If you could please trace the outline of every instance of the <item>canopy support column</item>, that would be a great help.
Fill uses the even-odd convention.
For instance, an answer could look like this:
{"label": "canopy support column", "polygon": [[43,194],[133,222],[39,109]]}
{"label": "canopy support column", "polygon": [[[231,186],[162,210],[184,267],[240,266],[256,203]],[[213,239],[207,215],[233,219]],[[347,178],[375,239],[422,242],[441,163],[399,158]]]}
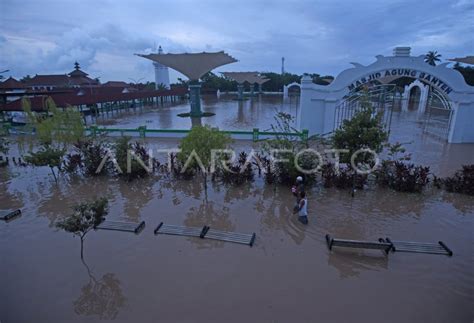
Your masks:
{"label": "canopy support column", "polygon": [[244,90],[244,84],[239,84],[237,85],[238,95],[238,100],[243,100],[244,98],[243,94]]}
{"label": "canopy support column", "polygon": [[191,109],[190,113],[191,117],[198,117],[202,116],[201,105],[201,97],[200,93],[201,85],[198,80],[194,82],[190,82],[189,86],[190,96],[190,103]]}

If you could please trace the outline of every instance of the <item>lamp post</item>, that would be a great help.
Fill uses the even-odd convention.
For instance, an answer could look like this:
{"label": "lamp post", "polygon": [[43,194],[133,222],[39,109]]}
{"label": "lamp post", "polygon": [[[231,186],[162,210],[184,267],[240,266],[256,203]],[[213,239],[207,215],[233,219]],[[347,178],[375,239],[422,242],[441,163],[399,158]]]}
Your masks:
{"label": "lamp post", "polygon": [[138,79],[138,80],[131,78],[127,78],[130,80],[135,84],[137,91],[138,89],[138,83],[145,78],[143,77],[141,78]]}

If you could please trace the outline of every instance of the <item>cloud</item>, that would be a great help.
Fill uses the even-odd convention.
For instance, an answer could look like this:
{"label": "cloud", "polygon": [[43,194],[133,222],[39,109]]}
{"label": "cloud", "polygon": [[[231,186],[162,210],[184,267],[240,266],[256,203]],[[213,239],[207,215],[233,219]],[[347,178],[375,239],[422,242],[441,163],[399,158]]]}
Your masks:
{"label": "cloud", "polygon": [[429,50],[438,50],[444,57],[472,55],[473,48],[471,36],[474,32],[472,21],[474,6],[471,1],[434,1],[428,3],[403,0],[374,1],[360,0],[354,6],[352,2],[336,4],[328,1],[269,1],[237,2],[229,6],[228,2],[202,1],[197,4],[191,1],[100,1],[84,0],[80,2],[23,0],[21,8],[9,0],[3,0],[1,5],[2,15],[0,22],[0,68],[8,68],[15,77],[38,73],[66,73],[72,70],[74,61],[79,61],[84,70],[93,76],[101,76],[101,80],[124,80],[128,78],[153,80],[153,70],[150,62],[132,54],[150,52],[159,44],[168,52],[181,52],[225,50],[238,59],[238,63],[223,67],[217,70],[249,70],[280,71],[281,56],[285,56],[286,70],[297,73],[312,72],[323,74],[336,74],[348,67],[350,62],[371,63],[378,54],[389,55],[396,45],[413,46],[412,54],[419,55]]}

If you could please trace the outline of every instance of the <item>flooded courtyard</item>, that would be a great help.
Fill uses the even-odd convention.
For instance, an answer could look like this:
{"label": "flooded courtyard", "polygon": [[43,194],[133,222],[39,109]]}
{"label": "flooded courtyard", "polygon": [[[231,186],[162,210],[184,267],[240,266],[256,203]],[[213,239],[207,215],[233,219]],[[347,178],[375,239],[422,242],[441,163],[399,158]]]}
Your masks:
{"label": "flooded courtyard", "polygon": [[172,103],[167,102],[165,103],[147,107],[137,113],[131,113],[125,118],[122,116],[112,118],[102,117],[97,118],[97,124],[102,124],[116,128],[135,128],[145,125],[151,129],[188,129],[193,125],[193,121],[203,125],[209,125],[227,130],[251,130],[258,127],[261,131],[269,129],[274,121],[275,112],[283,112],[296,115],[299,101],[299,97],[293,97],[283,100],[281,95],[261,95],[253,97],[243,101],[236,101],[236,95],[228,94],[222,94],[219,99],[214,95],[204,95],[202,99],[203,111],[208,112],[215,113],[214,116],[194,120],[188,117],[183,118],[176,116],[181,113],[186,113],[190,111],[189,102],[183,101]]}
{"label": "flooded courtyard", "polygon": [[[200,177],[190,181],[176,180],[165,175],[157,175],[130,183],[111,177],[89,178],[60,176],[59,184],[55,184],[47,168],[18,167],[11,165],[0,169],[0,202],[3,209],[21,208],[22,216],[8,223],[0,223],[0,300],[0,321],[6,322],[89,322],[112,320],[116,322],[317,322],[470,322],[473,317],[473,256],[474,201],[472,197],[429,188],[422,194],[406,194],[383,189],[358,191],[353,199],[347,190],[324,189],[318,184],[308,192],[309,226],[302,225],[292,213],[294,198],[287,187],[266,185],[258,176],[252,184],[233,186],[211,183],[206,201]],[[393,114],[390,141],[411,142],[405,146],[413,155],[413,162],[428,165],[437,176],[449,176],[463,164],[474,162],[474,144],[450,144],[425,134],[413,114],[397,112]],[[277,95],[238,102],[229,97],[220,99],[204,98],[204,111],[217,113],[214,117],[204,118],[201,122],[229,130],[269,129],[276,110],[296,115],[297,103],[295,97],[285,102]],[[73,204],[106,195],[110,205],[109,219],[134,222],[145,221],[147,226],[139,235],[102,230],[90,232],[85,241],[85,260],[81,262],[79,239],[54,227],[55,220],[70,213]],[[383,252],[340,249],[328,250],[324,237],[327,233],[340,238],[367,240],[389,237],[398,240],[432,242],[443,241],[455,252],[453,257],[395,252],[386,257]],[[102,121],[109,126],[131,128],[146,124],[148,128],[188,129],[192,120],[175,116],[190,109],[186,103],[148,109],[144,112]],[[253,247],[223,242],[152,234],[159,222],[188,226],[209,226],[218,230],[255,233],[257,237]],[[161,140],[147,139],[150,146],[166,148],[176,146],[177,140]],[[250,149],[255,144],[241,140],[233,145],[240,150]]]}

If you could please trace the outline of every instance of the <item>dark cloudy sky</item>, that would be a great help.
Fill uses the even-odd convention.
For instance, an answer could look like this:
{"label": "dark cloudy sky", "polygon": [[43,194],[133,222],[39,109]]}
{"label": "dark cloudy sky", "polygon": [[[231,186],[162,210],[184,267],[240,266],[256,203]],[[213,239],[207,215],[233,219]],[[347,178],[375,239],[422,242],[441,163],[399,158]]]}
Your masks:
{"label": "dark cloudy sky", "polygon": [[474,28],[474,0],[448,1],[395,1],[387,0],[365,1],[279,1],[238,0],[200,1],[88,0],[77,1],[59,0],[0,0],[0,70],[10,69],[6,76],[20,77],[29,74],[67,73],[72,69],[74,61],[79,61],[83,69],[94,77],[100,77],[101,81],[138,79],[153,80],[153,70],[150,62],[132,54],[152,51],[155,44],[161,44],[166,52],[226,51],[240,61],[216,70],[223,71],[240,70],[279,71],[283,55],[286,60],[286,70],[293,73],[314,72],[322,74],[336,74],[349,66],[349,62],[370,63],[377,54],[389,55],[395,46],[411,46],[413,54],[419,55],[435,49],[447,58],[474,54],[473,42]]}

